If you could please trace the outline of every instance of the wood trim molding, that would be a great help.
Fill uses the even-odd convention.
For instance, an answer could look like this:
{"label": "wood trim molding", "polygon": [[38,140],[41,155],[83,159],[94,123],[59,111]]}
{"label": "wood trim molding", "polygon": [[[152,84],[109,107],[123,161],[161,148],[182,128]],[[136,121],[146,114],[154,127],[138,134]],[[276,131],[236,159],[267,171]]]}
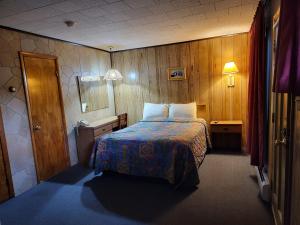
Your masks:
{"label": "wood trim molding", "polygon": [[37,159],[36,148],[34,138],[33,124],[30,103],[28,84],[26,72],[25,68],[24,57],[29,56],[29,57],[33,57],[47,59],[51,59],[55,60],[56,71],[58,80],[59,93],[61,109],[62,110],[63,130],[65,138],[66,151],[67,157],[68,158],[67,165],[70,166],[69,148],[68,143],[67,128],[65,115],[64,104],[62,94],[61,82],[59,72],[57,57],[55,56],[43,54],[39,54],[27,52],[24,52],[20,51],[19,54],[24,85],[25,94],[26,98],[26,103],[28,112],[28,116],[30,129],[32,143],[35,166],[37,174],[37,182],[39,183],[41,180],[39,173],[39,171]]}
{"label": "wood trim molding", "polygon": [[26,52],[20,51],[19,54],[23,57],[25,56],[39,58],[46,59],[50,59],[57,60],[57,57],[52,55],[44,54],[36,53]]}
{"label": "wood trim molding", "polygon": [[11,172],[9,159],[7,146],[5,134],[3,120],[2,114],[2,110],[0,106],[0,131],[1,147],[3,152],[4,166],[6,171],[6,175],[8,180],[9,198],[14,197],[15,194],[14,191],[13,185],[12,176]]}

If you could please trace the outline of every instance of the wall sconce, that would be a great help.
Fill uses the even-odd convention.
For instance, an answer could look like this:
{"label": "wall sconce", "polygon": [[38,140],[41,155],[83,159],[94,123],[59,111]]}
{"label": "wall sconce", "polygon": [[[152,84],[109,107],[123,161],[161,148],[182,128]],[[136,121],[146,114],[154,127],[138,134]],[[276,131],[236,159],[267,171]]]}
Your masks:
{"label": "wall sconce", "polygon": [[235,85],[234,73],[235,74],[239,72],[239,71],[235,63],[232,61],[233,62],[229,62],[224,65],[223,74],[228,74],[228,78],[227,79],[228,83],[228,87],[234,87]]}

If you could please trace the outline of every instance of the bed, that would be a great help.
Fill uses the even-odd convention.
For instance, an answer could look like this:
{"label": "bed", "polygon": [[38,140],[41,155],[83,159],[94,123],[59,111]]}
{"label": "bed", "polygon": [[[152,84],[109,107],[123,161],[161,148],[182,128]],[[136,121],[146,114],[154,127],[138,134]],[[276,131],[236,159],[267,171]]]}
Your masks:
{"label": "bed", "polygon": [[96,174],[106,171],[112,171],[124,174],[138,176],[162,178],[177,186],[184,185],[197,185],[199,182],[198,169],[205,157],[205,153],[210,146],[210,142],[206,122],[202,119],[166,119],[162,120],[143,120],[129,127],[103,136],[97,140],[94,149],[93,162]]}

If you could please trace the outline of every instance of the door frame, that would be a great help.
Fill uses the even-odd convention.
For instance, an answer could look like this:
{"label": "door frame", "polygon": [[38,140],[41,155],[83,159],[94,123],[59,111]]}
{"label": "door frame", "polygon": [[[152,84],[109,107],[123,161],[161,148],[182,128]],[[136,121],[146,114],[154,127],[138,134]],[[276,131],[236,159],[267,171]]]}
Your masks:
{"label": "door frame", "polygon": [[29,52],[19,51],[19,55],[21,64],[21,69],[23,77],[24,89],[25,89],[26,103],[28,112],[28,116],[30,129],[32,144],[34,159],[37,178],[37,182],[40,183],[41,179],[39,172],[40,170],[38,163],[37,156],[37,149],[35,143],[32,118],[30,101],[28,84],[26,70],[25,66],[24,57],[29,57],[54,60],[55,62],[55,66],[57,79],[60,104],[62,116],[63,126],[63,131],[65,139],[65,146],[67,157],[67,166],[70,166],[69,148],[68,143],[67,129],[65,116],[64,105],[62,94],[61,81],[59,73],[59,69],[58,64],[57,57],[55,56],[44,54],[33,53]]}
{"label": "door frame", "polygon": [[[275,166],[279,166],[275,162],[277,152],[275,150],[276,148],[280,148],[275,146],[274,142],[276,138],[276,134],[275,130],[276,128],[277,114],[278,108],[279,94],[272,91],[273,86],[274,88],[275,64],[275,54],[277,46],[278,40],[275,31],[276,26],[278,30],[280,15],[280,8],[278,8],[272,18],[272,61],[271,65],[270,94],[270,108],[269,115],[270,119],[269,128],[269,140],[268,138],[269,144],[269,169],[268,167],[269,173],[269,177],[271,184],[271,206],[274,219],[276,225],[285,225],[282,217],[282,222],[279,218],[286,215],[280,215],[276,209],[278,203],[276,198],[273,193],[273,189],[278,187],[273,185],[275,181],[274,182],[275,170]],[[288,152],[287,146],[285,151]],[[275,208],[274,202],[276,202],[276,206]],[[282,99],[283,95],[279,98]],[[285,205],[284,207],[284,213],[285,211]],[[287,157],[286,162],[287,164]],[[286,183],[286,178],[285,181]]]}
{"label": "door frame", "polygon": [[1,147],[3,156],[4,164],[5,171],[8,184],[9,196],[9,198],[11,198],[15,196],[13,185],[12,176],[10,167],[10,163],[8,154],[8,150],[7,146],[3,120],[2,113],[2,105],[0,108],[0,133]]}
{"label": "door frame", "polygon": [[268,133],[269,131],[268,138],[268,155],[269,159],[268,176],[271,183],[272,183],[273,174],[273,170],[274,162],[273,164],[274,150],[274,145],[273,147],[275,128],[275,115],[276,117],[274,110],[276,103],[276,98],[275,94],[272,89],[273,89],[274,83],[274,69],[275,61],[274,54],[276,46],[275,45],[275,33],[274,28],[279,25],[280,8],[278,8],[272,18],[272,37],[271,41],[272,49],[271,48],[272,53],[271,70],[271,77],[269,83],[270,90],[269,93],[270,98],[269,109],[269,122]]}

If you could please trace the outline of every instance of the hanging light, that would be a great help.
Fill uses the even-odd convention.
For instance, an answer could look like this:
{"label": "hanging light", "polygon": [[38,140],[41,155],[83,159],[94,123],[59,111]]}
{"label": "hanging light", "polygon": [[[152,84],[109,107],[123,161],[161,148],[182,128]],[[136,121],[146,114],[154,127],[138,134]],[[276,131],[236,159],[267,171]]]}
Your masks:
{"label": "hanging light", "polygon": [[112,58],[111,53],[112,47],[110,47],[110,57],[111,65],[111,69],[108,70],[103,79],[106,80],[122,80],[122,78],[123,78],[121,74],[117,69],[113,69],[112,66]]}
{"label": "hanging light", "polygon": [[122,80],[123,77],[122,76],[120,72],[116,69],[109,69],[105,75],[104,78],[104,80]]}

